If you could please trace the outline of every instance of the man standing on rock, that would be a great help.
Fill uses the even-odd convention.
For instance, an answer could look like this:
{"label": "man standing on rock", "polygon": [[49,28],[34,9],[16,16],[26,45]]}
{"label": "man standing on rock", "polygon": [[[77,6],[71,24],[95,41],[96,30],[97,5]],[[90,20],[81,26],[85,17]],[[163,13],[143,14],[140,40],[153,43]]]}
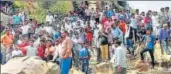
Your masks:
{"label": "man standing on rock", "polygon": [[115,58],[114,56],[115,60],[115,73],[113,74],[127,74],[126,69],[127,65],[126,62],[126,49],[122,44],[121,46],[122,42],[121,41],[117,41],[115,47],[116,45]]}
{"label": "man standing on rock", "polygon": [[61,60],[61,65],[60,63],[61,69],[61,74],[68,74],[69,72],[69,70],[71,65],[72,51],[71,52],[72,46],[72,42],[69,36],[67,35],[69,35],[67,31],[65,31],[62,33],[62,37],[63,41],[62,44],[62,48],[60,52],[59,53]]}

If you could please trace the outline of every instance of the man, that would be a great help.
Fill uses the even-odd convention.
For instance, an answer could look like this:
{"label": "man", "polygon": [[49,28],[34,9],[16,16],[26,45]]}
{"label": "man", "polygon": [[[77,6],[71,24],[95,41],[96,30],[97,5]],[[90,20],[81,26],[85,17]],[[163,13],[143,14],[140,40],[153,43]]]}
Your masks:
{"label": "man", "polygon": [[79,55],[79,56],[81,63],[82,67],[82,71],[86,73],[84,74],[88,74],[89,64],[89,59],[90,55],[88,49],[88,45],[86,44],[84,44],[84,47],[80,50]]}
{"label": "man", "polygon": [[13,27],[15,27],[19,25],[22,21],[22,18],[17,14],[13,16],[12,19],[13,23]]}
{"label": "man", "polygon": [[157,12],[153,12],[152,21],[153,25],[152,25],[153,27],[153,31],[156,36],[160,35],[159,34],[158,32],[159,28],[158,17],[158,13]]}
{"label": "man", "polygon": [[113,12],[108,8],[110,7],[106,7],[106,9],[104,13],[107,18],[111,18],[113,16]]}
{"label": "man", "polygon": [[61,60],[61,65],[60,63],[61,69],[61,74],[68,74],[69,72],[69,70],[71,65],[72,51],[71,52],[72,46],[72,42],[67,31],[65,31],[62,33],[62,37],[63,41],[62,44],[62,48],[60,52],[59,53]]}
{"label": "man", "polygon": [[40,43],[38,47],[37,46],[38,56],[41,57],[43,59],[44,59],[44,55],[46,47],[45,45],[45,41],[44,40],[40,40]]}
{"label": "man", "polygon": [[91,17],[90,13],[90,9],[89,11],[88,6],[86,6],[85,13],[85,21],[88,21],[86,22],[90,21],[90,17]]}
{"label": "man", "polygon": [[101,59],[104,63],[105,62],[108,60],[108,42],[107,35],[105,33],[104,28],[102,32],[100,32],[100,35],[98,39],[100,40],[100,44],[101,54]]}
{"label": "man", "polygon": [[171,9],[169,7],[165,7],[165,11],[166,23],[167,23],[171,21],[171,14],[169,9]]}
{"label": "man", "polygon": [[27,54],[26,55],[31,57],[32,56],[37,56],[38,52],[36,47],[33,45],[34,41],[32,40],[30,40],[29,43],[30,45],[26,47]]}
{"label": "man", "polygon": [[116,69],[114,74],[127,74],[126,69],[127,66],[126,61],[126,48],[125,47],[121,45],[121,41],[116,41],[116,46],[115,44],[116,48],[115,52],[114,56],[115,54],[114,60],[115,58],[115,63],[114,61],[115,65],[115,69]]}
{"label": "man", "polygon": [[23,54],[22,51],[17,48],[16,47],[15,45],[13,52],[12,50],[12,58],[16,57],[20,57],[24,55]]}
{"label": "man", "polygon": [[147,29],[146,33],[145,40],[144,40],[146,44],[145,48],[140,52],[141,56],[141,60],[144,61],[144,55],[143,54],[148,51],[150,54],[152,61],[152,67],[153,69],[155,64],[154,61],[154,51],[155,41],[155,37],[151,34],[151,30],[149,29]]}
{"label": "man", "polygon": [[47,16],[46,14],[46,22],[49,22],[49,24],[53,24],[52,23],[54,20],[54,18],[50,12],[49,12]]}
{"label": "man", "polygon": [[79,52],[82,47],[82,45],[80,45],[84,42],[82,42],[80,37],[78,36],[80,35],[76,35],[76,36],[73,40],[73,44],[74,42],[73,46],[73,50],[74,56],[73,57],[74,63],[76,67],[79,67],[79,58],[78,60],[79,56]]}
{"label": "man", "polygon": [[123,35],[123,32],[121,31],[119,27],[114,24],[112,26],[112,34],[114,39],[115,39],[123,40],[123,36],[122,38]]}
{"label": "man", "polygon": [[161,26],[163,26],[163,25],[165,22],[165,15],[164,17],[165,12],[164,8],[162,8],[160,9],[161,13],[160,11],[158,19]]}
{"label": "man", "polygon": [[20,29],[22,33],[22,35],[27,36],[28,36],[29,32],[29,29],[32,27],[27,23],[26,22],[23,26],[22,25]]}
{"label": "man", "polygon": [[9,48],[13,43],[14,39],[14,35],[12,34],[10,30],[8,30],[5,32],[7,33],[2,36],[1,35],[1,40],[2,44],[6,47],[4,48]]}
{"label": "man", "polygon": [[169,31],[168,26],[169,25],[165,24],[163,26],[164,28],[160,30],[160,34],[159,37],[162,47],[163,50],[168,54],[169,53],[168,44],[167,39],[168,41],[169,36],[169,32],[168,29]]}

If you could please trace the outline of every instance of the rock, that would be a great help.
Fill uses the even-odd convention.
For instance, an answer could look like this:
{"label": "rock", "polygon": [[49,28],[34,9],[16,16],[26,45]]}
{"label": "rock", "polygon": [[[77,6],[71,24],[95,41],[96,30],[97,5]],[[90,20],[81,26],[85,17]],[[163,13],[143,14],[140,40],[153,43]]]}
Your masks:
{"label": "rock", "polygon": [[149,70],[149,66],[148,63],[145,62],[145,63],[140,60],[138,60],[135,65],[134,68],[138,70],[140,72],[145,72]]}
{"label": "rock", "polygon": [[3,65],[1,70],[1,74],[60,74],[58,73],[59,71],[59,66],[56,66],[58,65],[52,63],[48,63],[42,60],[38,57],[17,57],[19,58],[15,58],[8,61],[10,62],[8,62],[4,65]]}
{"label": "rock", "polygon": [[69,74],[84,74],[82,71],[78,70],[75,68],[71,68]]}
{"label": "rock", "polygon": [[97,65],[96,66],[96,73],[100,73],[104,74],[105,73],[112,74],[114,69],[113,68],[111,63],[108,63],[104,62],[102,63],[101,63]]}
{"label": "rock", "polygon": [[48,62],[47,64],[49,68],[49,70],[47,74],[60,74],[60,66],[58,66],[58,65],[51,62]]}

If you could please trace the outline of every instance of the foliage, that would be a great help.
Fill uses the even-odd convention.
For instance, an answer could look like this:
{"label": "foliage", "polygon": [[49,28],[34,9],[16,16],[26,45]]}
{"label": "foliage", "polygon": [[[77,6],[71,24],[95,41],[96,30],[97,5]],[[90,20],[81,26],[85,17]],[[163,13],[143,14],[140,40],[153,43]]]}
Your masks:
{"label": "foliage", "polygon": [[16,7],[21,9],[25,9],[23,8],[28,4],[24,1],[16,1],[13,3],[14,7]]}
{"label": "foliage", "polygon": [[64,14],[68,14],[73,8],[72,2],[70,1],[56,1],[55,3],[51,5],[49,11],[51,11],[52,13],[59,14],[57,13]]}
{"label": "foliage", "polygon": [[[62,15],[67,14],[73,9],[72,2],[70,1],[58,1],[54,0],[52,1],[39,1],[33,2],[34,7],[33,9],[33,13],[29,13],[29,17],[34,18],[39,22],[37,23],[43,23],[45,21],[46,15],[48,11],[52,12],[54,14]],[[25,10],[23,9],[27,6],[28,2],[24,1],[15,1],[14,4],[17,8],[18,6],[21,10]]]}

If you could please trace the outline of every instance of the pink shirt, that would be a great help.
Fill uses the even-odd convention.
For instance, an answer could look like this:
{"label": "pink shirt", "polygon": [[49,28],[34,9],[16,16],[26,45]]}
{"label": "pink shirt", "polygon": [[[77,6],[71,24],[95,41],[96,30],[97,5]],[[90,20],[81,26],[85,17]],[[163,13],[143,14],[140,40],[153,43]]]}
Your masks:
{"label": "pink shirt", "polygon": [[[67,51],[67,49],[70,49],[71,51],[72,46],[72,42],[70,38],[68,36],[62,43],[61,50],[59,54],[61,57],[65,55]],[[72,57],[72,53],[71,54],[70,52],[69,57]]]}
{"label": "pink shirt", "polygon": [[113,21],[106,21],[104,25],[105,30],[108,30],[106,29],[111,28],[111,25],[115,22]]}

